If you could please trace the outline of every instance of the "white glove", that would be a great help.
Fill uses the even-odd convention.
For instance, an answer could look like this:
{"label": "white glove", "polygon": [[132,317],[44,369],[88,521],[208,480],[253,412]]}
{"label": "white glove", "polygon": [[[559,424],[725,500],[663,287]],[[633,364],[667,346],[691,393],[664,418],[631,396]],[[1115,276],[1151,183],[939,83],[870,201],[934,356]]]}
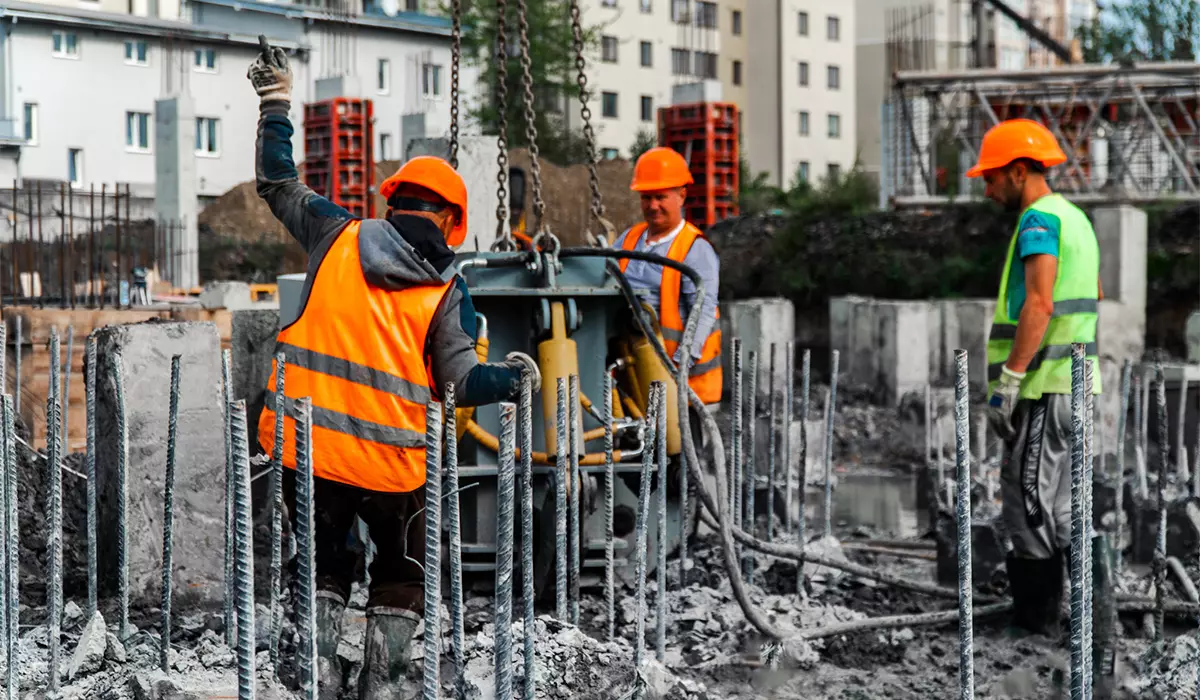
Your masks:
{"label": "white glove", "polygon": [[1016,430],[1012,423],[1012,417],[1015,405],[1019,397],[1021,383],[1027,373],[1015,373],[1007,367],[1003,365],[1000,379],[988,400],[987,409],[988,421],[997,435],[1005,442],[1009,442],[1015,438]]}
{"label": "white glove", "polygon": [[522,370],[527,371],[530,375],[532,383],[532,391],[536,393],[541,389],[541,377],[540,370],[536,362],[527,354],[515,351],[506,354],[506,363],[512,366],[519,366]]}
{"label": "white glove", "polygon": [[290,101],[293,77],[285,51],[281,48],[270,46],[264,35],[259,35],[260,54],[248,69],[247,74],[262,102],[273,100],[281,100]]}

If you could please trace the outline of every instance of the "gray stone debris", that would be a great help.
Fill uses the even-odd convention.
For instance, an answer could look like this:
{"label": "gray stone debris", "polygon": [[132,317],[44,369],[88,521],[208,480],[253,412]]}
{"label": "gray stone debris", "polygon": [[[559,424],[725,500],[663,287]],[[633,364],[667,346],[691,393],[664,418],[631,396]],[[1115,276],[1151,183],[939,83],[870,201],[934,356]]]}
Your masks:
{"label": "gray stone debris", "polygon": [[98,610],[93,615],[84,629],[73,654],[67,666],[67,678],[72,681],[81,676],[99,671],[104,664],[108,633],[103,616]]}

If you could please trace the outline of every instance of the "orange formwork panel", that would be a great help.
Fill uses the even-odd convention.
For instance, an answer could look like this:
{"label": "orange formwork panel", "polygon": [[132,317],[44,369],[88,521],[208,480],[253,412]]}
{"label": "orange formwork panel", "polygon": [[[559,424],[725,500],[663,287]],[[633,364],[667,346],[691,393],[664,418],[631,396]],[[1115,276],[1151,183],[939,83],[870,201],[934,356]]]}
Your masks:
{"label": "orange formwork panel", "polygon": [[373,218],[375,214],[374,198],[373,123],[373,103],[368,99],[340,97],[305,105],[304,127],[305,131],[305,183],[316,192],[326,197],[359,218]]}
{"label": "orange formwork panel", "polygon": [[661,108],[658,113],[659,144],[676,150],[687,160],[695,183],[688,188],[685,208],[689,220],[703,230],[723,219],[738,215],[737,196],[740,175],[739,160],[739,113],[736,105],[731,103],[699,103]]}

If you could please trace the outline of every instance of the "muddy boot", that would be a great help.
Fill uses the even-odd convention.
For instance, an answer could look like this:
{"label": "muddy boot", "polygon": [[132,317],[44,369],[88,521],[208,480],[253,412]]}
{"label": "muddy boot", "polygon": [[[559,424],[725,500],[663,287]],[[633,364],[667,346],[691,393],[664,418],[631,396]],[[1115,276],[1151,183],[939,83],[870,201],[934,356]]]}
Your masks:
{"label": "muddy boot", "polygon": [[364,641],[363,666],[359,678],[359,700],[401,700],[402,682],[409,669],[412,638],[421,617],[415,613],[406,609],[389,607],[372,607],[367,610],[367,627]]}
{"label": "muddy boot", "polygon": [[318,700],[337,700],[343,684],[342,666],[337,656],[337,649],[340,642],[343,616],[346,606],[344,599],[338,594],[330,591],[317,591],[316,596],[316,616],[318,683]]}
{"label": "muddy boot", "polygon": [[1013,613],[1011,625],[1007,631],[1009,635],[1018,637],[1030,634],[1039,634],[1055,638],[1059,637],[1063,586],[1063,568],[1061,551],[1057,551],[1049,559],[1030,559],[1008,556],[1006,563],[1013,603]]}

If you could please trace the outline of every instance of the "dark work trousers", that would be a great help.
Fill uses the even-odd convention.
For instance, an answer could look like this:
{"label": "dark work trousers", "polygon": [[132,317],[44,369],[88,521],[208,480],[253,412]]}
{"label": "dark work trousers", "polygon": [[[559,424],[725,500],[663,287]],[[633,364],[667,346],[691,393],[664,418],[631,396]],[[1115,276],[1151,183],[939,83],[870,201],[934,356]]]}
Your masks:
{"label": "dark work trousers", "polygon": [[[413,517],[425,505],[425,486],[410,492],[396,493],[372,491],[330,480],[314,478],[314,498],[316,590],[336,593],[348,601],[354,579],[356,556],[350,545],[350,537],[356,516],[363,520],[376,550],[369,572],[368,608],[380,606],[407,609],[422,615],[424,602],[425,513]],[[295,533],[296,475],[294,469],[284,468],[284,496]]]}

